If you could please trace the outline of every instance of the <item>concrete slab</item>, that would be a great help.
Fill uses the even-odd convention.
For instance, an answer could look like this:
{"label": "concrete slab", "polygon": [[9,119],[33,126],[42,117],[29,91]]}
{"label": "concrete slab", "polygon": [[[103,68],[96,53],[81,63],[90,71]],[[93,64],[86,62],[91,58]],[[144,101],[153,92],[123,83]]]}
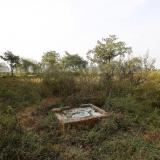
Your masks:
{"label": "concrete slab", "polygon": [[106,117],[107,115],[107,113],[103,110],[96,106],[92,104],[83,104],[78,107],[74,108],[69,107],[69,106],[61,108],[55,108],[50,111],[54,112],[57,118],[62,126],[63,127],[67,124],[77,124],[85,122],[85,124],[86,124],[92,121],[96,122],[94,121],[100,120]]}

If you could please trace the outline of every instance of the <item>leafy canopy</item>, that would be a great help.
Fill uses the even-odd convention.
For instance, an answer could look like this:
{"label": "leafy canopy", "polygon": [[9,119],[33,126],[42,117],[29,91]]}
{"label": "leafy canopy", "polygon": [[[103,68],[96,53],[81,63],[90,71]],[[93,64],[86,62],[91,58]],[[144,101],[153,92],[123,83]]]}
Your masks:
{"label": "leafy canopy", "polygon": [[85,60],[77,54],[74,54],[72,55],[67,52],[66,51],[66,55],[62,58],[62,63],[65,68],[72,70],[77,70],[86,68],[87,64],[87,61]]}
{"label": "leafy canopy", "polygon": [[59,59],[59,54],[55,51],[49,51],[45,53],[44,53],[42,57],[42,62],[45,64],[52,65],[56,63],[58,63]]}
{"label": "leafy canopy", "polygon": [[29,60],[31,59],[26,59],[22,58],[21,61],[20,69],[26,73],[33,72],[31,73],[35,73],[41,70],[41,64],[36,62],[37,61]]}
{"label": "leafy canopy", "polygon": [[20,57],[15,55],[10,51],[6,51],[8,52],[5,52],[3,56],[0,56],[0,58],[9,63],[11,69],[11,73],[13,77],[13,72],[16,67],[20,62]]}
{"label": "leafy canopy", "polygon": [[101,63],[99,64],[109,62],[113,59],[118,56],[124,56],[126,53],[130,53],[131,51],[131,47],[126,47],[126,46],[125,42],[119,41],[118,42],[118,38],[114,35],[110,35],[109,38],[102,39],[102,41],[97,41],[97,45],[93,49],[88,52],[88,57],[94,62]]}

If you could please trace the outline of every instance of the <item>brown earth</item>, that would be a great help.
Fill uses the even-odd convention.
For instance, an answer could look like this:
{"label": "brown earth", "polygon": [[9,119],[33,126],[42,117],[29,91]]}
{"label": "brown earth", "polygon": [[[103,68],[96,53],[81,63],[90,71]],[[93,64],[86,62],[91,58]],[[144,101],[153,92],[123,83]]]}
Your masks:
{"label": "brown earth", "polygon": [[44,99],[38,104],[34,104],[30,106],[26,107],[17,113],[17,118],[19,122],[20,126],[21,126],[26,129],[29,130],[31,130],[35,128],[39,125],[39,120],[45,116],[42,114],[35,114],[38,108],[40,107],[45,110],[46,107],[50,105],[59,104],[61,104],[62,100],[62,98],[52,97],[48,97]]}

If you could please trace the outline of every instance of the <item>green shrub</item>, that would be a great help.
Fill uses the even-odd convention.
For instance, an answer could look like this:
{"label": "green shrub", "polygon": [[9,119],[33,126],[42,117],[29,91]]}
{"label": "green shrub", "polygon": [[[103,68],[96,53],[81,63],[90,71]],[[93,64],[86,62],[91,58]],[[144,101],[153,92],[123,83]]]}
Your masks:
{"label": "green shrub", "polygon": [[92,159],[96,160],[97,159],[101,160],[105,159],[114,160],[122,160],[135,159],[148,160],[152,160],[159,159],[160,154],[160,150],[155,146],[148,143],[141,139],[134,137],[136,138],[134,138],[126,136],[124,137],[115,137],[114,139],[110,139],[105,141],[99,145],[94,147],[91,154]]}
{"label": "green shrub", "polygon": [[43,78],[43,86],[45,86],[45,87],[50,89],[50,92],[53,94],[51,95],[66,96],[73,94],[76,90],[76,87],[75,80],[74,76],[72,72],[63,72],[57,71],[59,72],[50,73],[46,73],[46,74]]}
{"label": "green shrub", "polygon": [[[3,105],[2,107],[8,106],[6,105],[11,105],[11,106],[16,108],[16,107],[28,105],[35,102],[40,101],[41,97],[40,92],[40,84],[38,83],[34,83],[31,81],[20,79],[7,77],[0,80],[0,104],[4,104]],[[1,107],[1,111],[2,109]]]}
{"label": "green shrub", "polygon": [[58,152],[59,152],[57,148],[54,144],[49,143],[49,140],[44,142],[35,132],[27,131],[23,130],[20,126],[15,116],[11,114],[8,114],[4,113],[0,118],[0,160],[15,160],[19,159],[23,160],[34,159],[45,160],[52,159],[56,159],[58,156]]}

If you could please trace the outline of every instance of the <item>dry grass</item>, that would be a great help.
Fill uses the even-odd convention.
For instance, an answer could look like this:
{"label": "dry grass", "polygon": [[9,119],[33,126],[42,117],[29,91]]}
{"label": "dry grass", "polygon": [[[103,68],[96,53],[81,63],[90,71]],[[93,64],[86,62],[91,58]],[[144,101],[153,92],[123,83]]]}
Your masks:
{"label": "dry grass", "polygon": [[46,108],[50,105],[61,104],[61,103],[63,99],[58,97],[48,97],[44,99],[40,102],[40,103],[29,106],[26,107],[20,110],[17,115],[19,121],[21,126],[26,129],[29,130],[37,128],[39,125],[40,120],[46,116],[44,113],[40,114],[36,114],[37,110],[40,109],[44,111],[45,111],[45,107]]}

